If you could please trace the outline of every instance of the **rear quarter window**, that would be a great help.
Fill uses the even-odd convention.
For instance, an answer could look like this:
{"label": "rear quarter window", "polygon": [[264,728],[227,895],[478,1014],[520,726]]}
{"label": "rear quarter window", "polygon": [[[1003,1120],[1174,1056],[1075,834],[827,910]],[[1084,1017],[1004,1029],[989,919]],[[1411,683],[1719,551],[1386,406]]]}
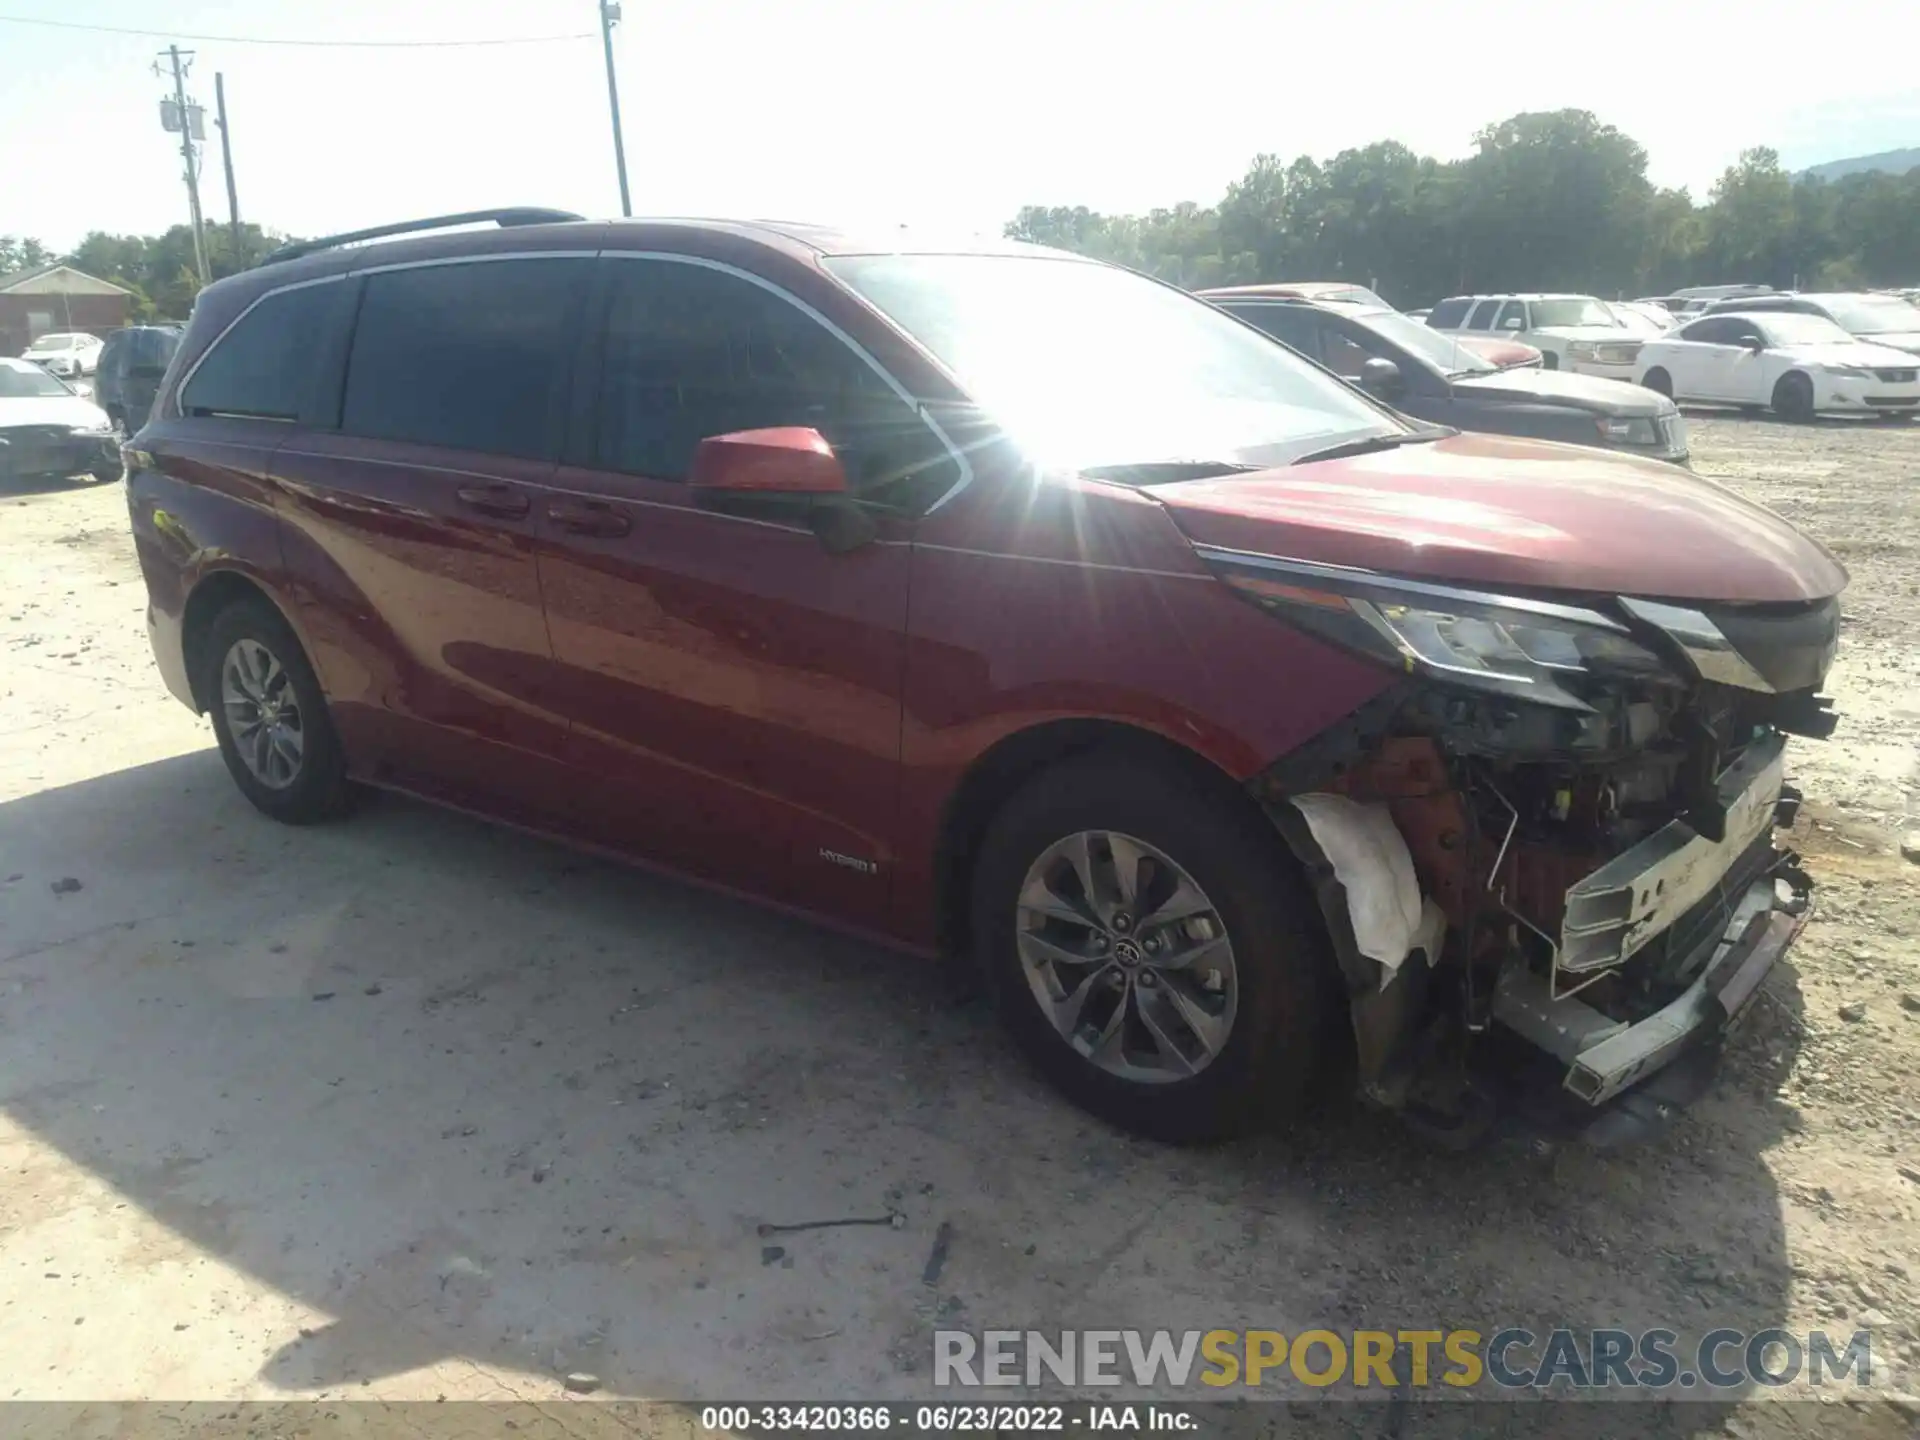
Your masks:
{"label": "rear quarter window", "polygon": [[342,292],[336,282],[305,285],[268,294],[250,308],[205,352],[180,390],[179,409],[186,416],[227,416],[297,421],[307,397],[329,307]]}

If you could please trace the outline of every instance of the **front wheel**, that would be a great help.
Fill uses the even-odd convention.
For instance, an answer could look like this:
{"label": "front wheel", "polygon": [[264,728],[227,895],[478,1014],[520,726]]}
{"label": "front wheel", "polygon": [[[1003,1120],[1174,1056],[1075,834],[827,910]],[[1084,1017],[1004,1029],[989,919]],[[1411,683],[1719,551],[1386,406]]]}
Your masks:
{"label": "front wheel", "polygon": [[1797,371],[1783,376],[1777,384],[1772,397],[1772,409],[1783,419],[1798,423],[1810,422],[1814,417],[1814,394],[1812,384],[1807,376]]}
{"label": "front wheel", "polygon": [[320,686],[296,636],[283,617],[263,599],[236,601],[214,618],[199,654],[202,667],[200,694],[209,706],[222,757],[241,792],[262,812],[286,823],[306,825],[344,812],[349,800],[343,757]]}
{"label": "front wheel", "polygon": [[973,934],[1002,1018],[1028,1059],[1069,1098],[1113,1124],[1163,1140],[1188,1144],[1224,1138],[1299,1112],[1313,1088],[1329,1027],[1336,1022],[1336,977],[1323,926],[1295,862],[1271,824],[1242,796],[1151,758],[1098,754],[1063,763],[1032,782],[1006,805],[988,832],[974,877]]}
{"label": "front wheel", "polygon": [[1543,351],[1542,364],[1544,369],[1552,371],[1560,369],[1560,363],[1558,355],[1551,351]]}
{"label": "front wheel", "polygon": [[1643,387],[1670,399],[1673,397],[1673,388],[1670,376],[1663,368],[1655,366],[1649,369],[1642,378],[1641,383]]}

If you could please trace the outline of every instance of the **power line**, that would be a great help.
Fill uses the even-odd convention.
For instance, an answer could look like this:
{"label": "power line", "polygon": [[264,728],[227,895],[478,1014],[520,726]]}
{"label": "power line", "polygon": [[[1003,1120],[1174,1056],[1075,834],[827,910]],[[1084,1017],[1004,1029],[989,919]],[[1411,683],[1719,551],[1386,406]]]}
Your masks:
{"label": "power line", "polygon": [[399,40],[334,40],[195,34],[70,22],[32,17],[0,15],[0,22],[88,32],[203,42],[317,48],[415,49],[496,47],[579,41],[599,37],[593,32],[537,36],[405,41]]}

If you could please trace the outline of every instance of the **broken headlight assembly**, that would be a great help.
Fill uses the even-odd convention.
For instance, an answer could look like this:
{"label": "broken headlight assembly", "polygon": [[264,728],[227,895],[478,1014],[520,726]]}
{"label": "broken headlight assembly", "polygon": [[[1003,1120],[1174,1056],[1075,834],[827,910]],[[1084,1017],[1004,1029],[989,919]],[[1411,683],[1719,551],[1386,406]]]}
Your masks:
{"label": "broken headlight assembly", "polygon": [[1679,685],[1685,682],[1655,653],[1636,641],[1625,625],[1594,609],[1528,598],[1475,591],[1359,571],[1203,546],[1195,549],[1221,579],[1248,598],[1322,638],[1411,674],[1449,685],[1577,712],[1593,708],[1578,692],[1578,679],[1587,676]]}

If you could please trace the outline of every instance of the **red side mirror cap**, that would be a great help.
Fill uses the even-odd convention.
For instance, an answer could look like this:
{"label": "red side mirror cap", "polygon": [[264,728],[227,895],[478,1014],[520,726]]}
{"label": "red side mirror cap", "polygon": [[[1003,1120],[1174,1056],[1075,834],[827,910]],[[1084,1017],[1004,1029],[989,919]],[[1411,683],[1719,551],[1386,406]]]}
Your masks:
{"label": "red side mirror cap", "polygon": [[694,455],[689,481],[693,488],[739,494],[814,496],[845,495],[849,489],[844,468],[826,439],[810,427],[784,427],[734,432],[702,439]]}

